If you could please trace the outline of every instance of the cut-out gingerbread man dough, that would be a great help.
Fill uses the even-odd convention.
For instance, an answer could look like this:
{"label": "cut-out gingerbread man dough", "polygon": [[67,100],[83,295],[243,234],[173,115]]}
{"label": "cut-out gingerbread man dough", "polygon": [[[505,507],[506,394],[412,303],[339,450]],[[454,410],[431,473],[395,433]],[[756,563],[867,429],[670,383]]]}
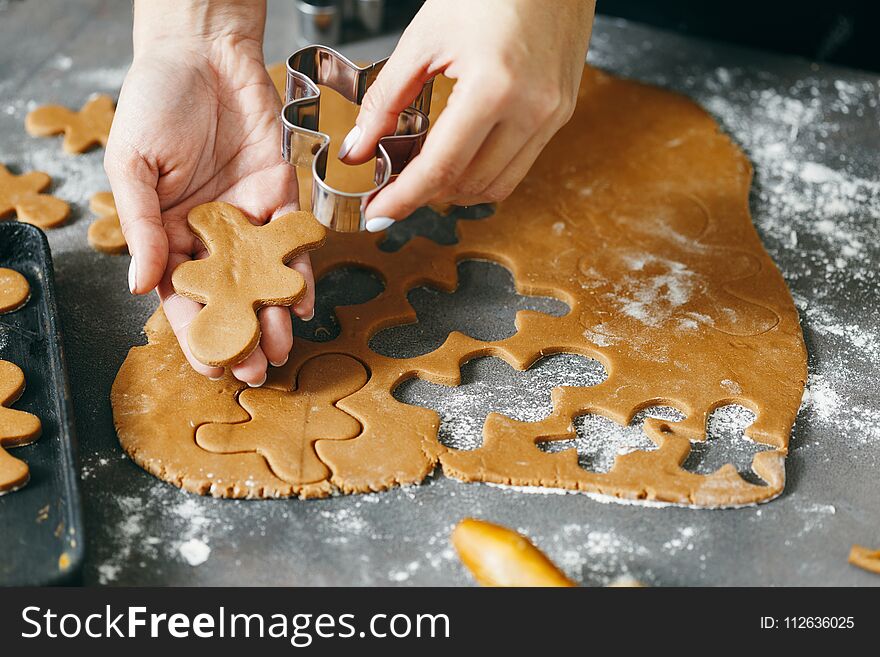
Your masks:
{"label": "cut-out gingerbread man dough", "polygon": [[[547,146],[522,183],[491,217],[456,224],[458,243],[444,246],[418,236],[393,253],[380,249],[382,234],[332,234],[311,259],[317,279],[340,267],[361,267],[382,276],[385,291],[363,304],[336,308],[339,336],[323,343],[299,339],[287,365],[271,370],[267,387],[290,391],[303,364],[321,354],[345,354],[363,363],[371,375],[365,386],[337,404],[364,425],[356,439],[318,442],[316,452],[331,471],[332,492],[368,492],[421,481],[441,464],[444,473],[462,480],[561,488],[621,498],[706,507],[738,506],[771,500],[783,491],[788,438],[801,401],[806,377],[806,354],[798,314],[780,273],[762,245],[749,216],[750,166],[744,155],[708,114],[685,96],[585,68],[574,117]],[[222,394],[215,383],[196,376],[178,381],[188,367],[160,310],[150,321],[149,344],[132,349],[114,384],[112,402],[121,445],[144,468],[188,490],[228,497],[269,497],[295,493],[264,464],[259,468],[248,454],[216,454],[197,447],[192,428],[206,423],[207,408],[236,403],[234,391],[243,388],[227,375]],[[483,445],[471,451],[448,449],[438,442],[439,417],[434,411],[397,402],[391,392],[403,380],[413,375],[438,384],[459,385],[461,363],[483,355],[498,356],[517,369],[526,369],[543,355],[560,351],[599,359],[609,376],[602,384],[555,388],[552,413],[540,422],[520,422],[492,414],[483,426]],[[519,294],[554,296],[572,308],[564,317],[519,311],[514,336],[483,342],[454,330],[434,352],[398,360],[371,351],[368,341],[380,330],[418,320],[406,293],[423,284],[450,292],[457,287],[457,263],[465,258],[496,261],[511,270]],[[535,444],[572,438],[574,417],[595,412],[626,426],[641,409],[658,404],[675,406],[686,418],[678,422],[649,419],[643,429],[658,449],[621,455],[609,472],[597,473],[580,468],[575,450],[546,453]],[[742,404],[758,416],[745,435],[770,447],[752,460],[763,486],[744,480],[730,463],[705,476],[683,469],[692,442],[705,440],[708,414],[724,404]],[[322,99],[321,128],[336,139],[349,128],[330,93]],[[207,422],[228,422],[219,410]]]}
{"label": "cut-out gingerbread man dough", "polygon": [[848,559],[849,563],[853,565],[873,573],[880,574],[880,549],[874,550],[858,545],[853,545]]}
{"label": "cut-out gingerbread man dough", "polygon": [[123,234],[114,199],[111,192],[98,192],[90,198],[90,210],[98,216],[88,228],[88,241],[95,250],[112,255],[127,253],[127,243]]}
{"label": "cut-out gingerbread man dough", "polygon": [[14,270],[6,268],[0,268],[0,314],[12,312],[19,309],[25,305],[30,297],[30,286],[26,278],[20,273]]}
{"label": "cut-out gingerbread man dough", "polygon": [[326,480],[330,473],[316,453],[315,442],[329,440],[335,441],[352,439],[361,431],[361,425],[357,420],[335,406],[336,402],[359,390],[367,382],[367,374],[362,364],[348,356],[331,354],[307,361],[298,374],[296,390],[290,391],[269,388],[247,389],[240,393],[239,402],[252,418],[243,424],[210,424],[201,426],[195,435],[198,445],[213,453],[238,453],[255,451],[264,457],[274,475],[298,488]]}
{"label": "cut-out gingerbread man dough", "polygon": [[12,174],[4,166],[0,164],[0,221],[15,214],[20,222],[33,224],[41,228],[52,228],[61,224],[67,219],[70,209],[68,204],[54,196],[40,193],[51,185],[51,179],[46,173],[35,171],[19,175]]}
{"label": "cut-out gingerbread man dough", "polygon": [[204,244],[210,255],[205,259],[186,262],[176,268],[172,275],[172,283],[178,293],[206,305],[189,327],[188,338],[193,355],[201,362],[213,366],[227,366],[241,361],[255,349],[260,340],[260,327],[255,310],[270,305],[292,306],[306,293],[306,283],[301,274],[285,264],[294,257],[323,244],[326,231],[309,212],[295,212],[281,216],[262,226],[253,225],[240,210],[227,203],[214,202],[196,206],[188,215],[189,226]]}
{"label": "cut-out gingerbread man dough", "polygon": [[0,494],[6,493],[24,486],[29,478],[29,469],[25,463],[9,454],[5,448],[27,445],[37,440],[41,433],[41,423],[37,417],[29,413],[6,408],[19,399],[25,388],[25,379],[22,370],[11,362],[0,360]]}
{"label": "cut-out gingerbread man dough", "polygon": [[115,110],[113,99],[105,94],[92,97],[79,111],[73,111],[66,107],[58,105],[44,105],[33,110],[26,116],[25,125],[26,131],[33,136],[46,137],[64,133],[63,148],[67,153],[82,153],[95,145],[106,146]]}

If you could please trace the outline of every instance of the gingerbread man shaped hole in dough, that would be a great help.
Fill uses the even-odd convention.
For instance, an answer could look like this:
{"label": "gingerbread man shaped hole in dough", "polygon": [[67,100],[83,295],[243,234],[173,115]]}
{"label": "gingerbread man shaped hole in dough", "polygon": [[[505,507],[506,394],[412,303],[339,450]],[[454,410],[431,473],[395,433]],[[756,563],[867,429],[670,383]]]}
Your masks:
{"label": "gingerbread man shaped hole in dough", "polygon": [[0,221],[15,213],[20,222],[33,224],[41,228],[52,228],[64,222],[68,216],[70,208],[67,203],[50,195],[40,193],[51,184],[51,178],[45,173],[35,171],[20,175],[11,174],[4,166],[0,164]]}
{"label": "gingerbread man shaped hole in dough", "polygon": [[253,225],[240,210],[228,203],[214,202],[197,206],[188,215],[189,226],[204,244],[209,254],[206,259],[184,262],[173,272],[172,283],[178,293],[206,305],[190,326],[188,334],[189,345],[195,358],[207,365],[223,367],[239,362],[248,356],[259,343],[261,329],[255,311],[267,305],[293,306],[306,294],[306,283],[301,274],[285,265],[291,258],[323,244],[326,231],[309,212],[294,212],[281,216],[262,226]]}
{"label": "gingerbread man shaped hole in dough", "polygon": [[113,99],[106,95],[98,95],[91,98],[77,113],[60,105],[47,105],[36,108],[26,116],[25,125],[26,130],[31,136],[45,137],[64,133],[63,148],[67,153],[82,153],[96,145],[106,146],[115,111]]}
{"label": "gingerbread man shaped hole in dough", "polygon": [[0,495],[15,490],[25,485],[29,478],[29,467],[22,461],[10,455],[4,448],[27,445],[37,440],[41,433],[41,423],[37,417],[29,413],[6,408],[19,399],[25,388],[25,380],[22,370],[11,362],[0,360]]}
{"label": "gingerbread man shaped hole in dough", "polygon": [[291,391],[268,388],[247,389],[240,394],[239,403],[252,416],[249,421],[239,424],[209,424],[199,427],[196,436],[197,445],[209,451],[220,453],[256,452],[263,456],[276,476],[297,487],[324,481],[331,473],[315,452],[315,442],[321,440],[348,440],[356,437],[361,432],[361,425],[355,418],[335,406],[336,402],[358,391],[366,384],[367,374],[363,365],[351,357],[339,354],[330,354],[311,359],[302,366],[297,378],[297,388]]}

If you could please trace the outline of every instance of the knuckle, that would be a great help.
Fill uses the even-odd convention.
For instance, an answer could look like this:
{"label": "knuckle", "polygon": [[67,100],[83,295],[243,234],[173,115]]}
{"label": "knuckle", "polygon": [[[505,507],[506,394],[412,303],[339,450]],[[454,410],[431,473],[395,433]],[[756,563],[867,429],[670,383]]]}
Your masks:
{"label": "knuckle", "polygon": [[489,102],[496,106],[502,106],[511,102],[514,98],[516,94],[517,86],[515,78],[510,72],[503,71],[492,76],[491,84],[487,86],[487,91]]}
{"label": "knuckle", "polygon": [[448,187],[455,187],[455,184],[459,177],[459,169],[453,162],[446,160],[441,160],[434,163],[432,167],[432,176],[434,184],[434,188],[437,190]]}
{"label": "knuckle", "polygon": [[538,121],[543,122],[550,120],[557,112],[562,102],[562,96],[559,90],[554,87],[550,87],[539,92],[531,99],[530,108],[533,118]]}
{"label": "knuckle", "polygon": [[111,175],[122,171],[122,159],[120,156],[119,150],[114,141],[108,141],[107,147],[104,154],[103,161],[103,165],[105,172],[109,175]]}
{"label": "knuckle", "polygon": [[559,119],[560,126],[566,124],[573,116],[576,106],[576,100],[568,95],[564,96],[559,105],[557,112]]}
{"label": "knuckle", "polygon": [[455,196],[465,198],[477,198],[481,197],[487,185],[483,180],[462,178],[455,186],[454,191]]}
{"label": "knuckle", "polygon": [[498,184],[487,189],[483,195],[488,202],[499,202],[505,200],[511,195],[515,188],[515,185],[503,184]]}
{"label": "knuckle", "polygon": [[132,174],[137,168],[138,159],[134,152],[128,149],[119,146],[117,142],[109,141],[103,160],[103,165],[106,173],[110,176],[116,175],[119,176]]}
{"label": "knuckle", "polygon": [[370,114],[374,114],[382,112],[386,104],[386,95],[383,83],[380,77],[370,86],[362,100],[361,107],[361,111]]}

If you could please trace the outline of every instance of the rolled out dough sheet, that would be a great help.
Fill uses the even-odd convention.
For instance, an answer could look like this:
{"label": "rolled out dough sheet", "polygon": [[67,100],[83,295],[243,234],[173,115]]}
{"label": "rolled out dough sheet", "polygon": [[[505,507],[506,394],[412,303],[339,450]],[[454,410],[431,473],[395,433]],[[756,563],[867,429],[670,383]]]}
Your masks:
{"label": "rolled out dough sheet", "polygon": [[[797,313],[780,273],[764,249],[750,219],[748,201],[752,170],[744,155],[703,109],[679,94],[617,78],[587,66],[573,119],[550,143],[522,184],[488,219],[457,222],[458,244],[444,246],[420,237],[391,253],[378,249],[382,234],[333,234],[313,256],[316,278],[346,265],[366,268],[384,279],[385,291],[366,303],[336,309],[342,333],[323,344],[300,339],[287,365],[271,372],[268,387],[281,391],[292,417],[305,418],[287,428],[302,450],[275,450],[293,462],[272,465],[257,444],[232,453],[207,450],[199,440],[203,426],[256,423],[265,414],[238,399],[242,386],[229,376],[215,383],[195,374],[186,363],[160,310],[147,323],[148,344],[133,348],[117,376],[111,396],[120,443],[137,464],[171,483],[202,494],[251,498],[369,492],[422,481],[438,465],[456,479],[577,490],[627,499],[709,507],[745,505],[773,499],[784,489],[784,458],[806,379],[806,352]],[[439,443],[436,412],[395,401],[392,390],[413,375],[443,385],[459,384],[461,363],[492,354],[523,370],[541,356],[558,351],[599,359],[609,375],[600,385],[554,389],[552,412],[546,419],[528,424],[492,413],[484,424],[482,445],[474,450],[453,450]],[[519,293],[557,297],[571,308],[563,317],[520,310],[514,336],[489,343],[453,331],[439,349],[418,357],[397,359],[371,352],[368,340],[381,329],[417,320],[406,292],[425,283],[450,292],[457,286],[457,262],[474,258],[495,261],[511,270]],[[626,425],[641,409],[660,404],[676,407],[686,418],[677,422],[649,418],[643,427],[657,449],[618,455],[610,472],[598,473],[580,467],[576,451],[543,452],[535,444],[573,438],[572,418],[594,412]],[[764,484],[747,483],[730,463],[705,476],[682,469],[692,441],[705,440],[708,414],[724,404],[741,404],[758,416],[745,435],[771,448],[756,455],[752,467]],[[333,382],[296,384],[304,364],[336,354],[362,365],[369,376],[357,390],[326,390]],[[358,424],[355,437],[321,436],[320,425],[309,426],[308,404],[317,397],[331,399]],[[354,110],[328,94],[322,101],[322,127],[337,143],[353,124]],[[331,165],[332,184],[356,186],[373,172]],[[452,89],[449,80],[438,79],[433,115],[440,112]],[[358,367],[339,384],[350,385]]]}

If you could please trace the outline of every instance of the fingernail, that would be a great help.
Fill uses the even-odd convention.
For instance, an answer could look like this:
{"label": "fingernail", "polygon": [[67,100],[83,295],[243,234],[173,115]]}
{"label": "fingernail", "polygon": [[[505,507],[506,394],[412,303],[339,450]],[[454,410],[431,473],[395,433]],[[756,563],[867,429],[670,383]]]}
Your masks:
{"label": "fingernail", "polygon": [[263,378],[259,383],[253,384],[247,381],[247,385],[252,388],[258,388],[262,386],[266,382],[268,377],[268,373],[266,373]]}
{"label": "fingernail", "polygon": [[362,131],[360,127],[356,125],[349,132],[344,139],[339,149],[338,158],[343,159],[355,145],[360,137]]}
{"label": "fingernail", "polygon": [[216,382],[221,381],[224,377],[225,376],[221,374],[221,375],[215,378],[216,377],[208,377],[210,381]]}
{"label": "fingernail", "polygon": [[131,293],[134,294],[137,287],[137,274],[136,261],[134,256],[132,256],[130,263],[128,274],[128,282],[129,288]]}
{"label": "fingernail", "polygon": [[366,230],[370,232],[379,232],[386,229],[396,222],[395,220],[389,217],[375,217],[368,220],[366,224]]}
{"label": "fingernail", "polygon": [[288,362],[289,358],[289,353],[284,359],[278,362],[274,362],[270,361],[270,364],[274,367],[281,367],[285,365]]}
{"label": "fingernail", "polygon": [[306,322],[313,320],[315,316],[315,311],[313,307],[312,311],[307,317],[303,317],[302,320]]}

